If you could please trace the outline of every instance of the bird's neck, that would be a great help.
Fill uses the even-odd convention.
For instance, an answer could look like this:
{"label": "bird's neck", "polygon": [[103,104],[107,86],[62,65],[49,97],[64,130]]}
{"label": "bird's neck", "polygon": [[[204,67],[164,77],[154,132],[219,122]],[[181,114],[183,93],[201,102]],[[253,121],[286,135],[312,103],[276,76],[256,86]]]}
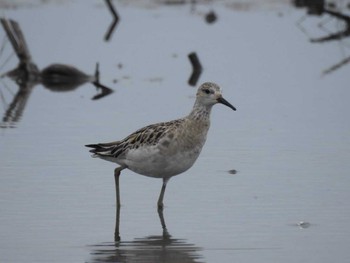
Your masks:
{"label": "bird's neck", "polygon": [[209,105],[211,106],[201,104],[196,101],[190,114],[189,113],[189,118],[195,121],[206,122],[210,123],[210,115],[212,107],[212,105]]}
{"label": "bird's neck", "polygon": [[193,149],[199,149],[199,153],[205,142],[206,138],[210,125],[210,120],[211,106],[206,106],[196,101],[192,110],[186,119],[185,124],[185,129],[187,132],[182,137],[182,138],[187,146]]}

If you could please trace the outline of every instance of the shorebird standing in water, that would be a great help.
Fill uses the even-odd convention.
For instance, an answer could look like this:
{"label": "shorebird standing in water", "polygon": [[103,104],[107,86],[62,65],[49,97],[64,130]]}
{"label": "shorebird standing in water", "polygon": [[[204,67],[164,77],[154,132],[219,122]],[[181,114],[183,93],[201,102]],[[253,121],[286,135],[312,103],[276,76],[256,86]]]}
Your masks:
{"label": "shorebird standing in water", "polygon": [[224,104],[233,110],[237,109],[223,98],[220,87],[214,83],[206,82],[199,87],[196,96],[196,100],[192,110],[188,116],[171,121],[153,124],[140,129],[128,136],[123,140],[107,143],[90,144],[85,146],[92,148],[90,152],[94,153],[93,157],[98,157],[105,160],[117,163],[120,167],[116,168],[114,174],[115,178],[117,207],[120,207],[119,177],[122,170],[127,168],[139,174],[151,177],[163,179],[163,183],[157,204],[159,210],[163,209],[163,199],[167,183],[171,177],[184,172],[192,166],[198,157],[206,140],[207,134],[210,124],[210,115],[212,106],[218,103]]}

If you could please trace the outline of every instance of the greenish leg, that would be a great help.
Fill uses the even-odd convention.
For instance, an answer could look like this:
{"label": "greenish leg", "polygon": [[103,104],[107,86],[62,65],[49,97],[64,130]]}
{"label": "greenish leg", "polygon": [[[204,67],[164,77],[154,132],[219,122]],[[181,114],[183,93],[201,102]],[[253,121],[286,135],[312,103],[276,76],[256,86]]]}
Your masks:
{"label": "greenish leg", "polygon": [[159,197],[157,204],[158,208],[158,210],[163,210],[164,206],[163,201],[164,195],[166,188],[167,183],[169,179],[170,178],[163,178],[163,183],[161,191]]}
{"label": "greenish leg", "polygon": [[114,174],[115,180],[116,196],[116,205],[119,209],[121,204],[120,201],[120,196],[119,179],[120,175],[122,170],[126,168],[124,167],[119,167],[115,169]]}

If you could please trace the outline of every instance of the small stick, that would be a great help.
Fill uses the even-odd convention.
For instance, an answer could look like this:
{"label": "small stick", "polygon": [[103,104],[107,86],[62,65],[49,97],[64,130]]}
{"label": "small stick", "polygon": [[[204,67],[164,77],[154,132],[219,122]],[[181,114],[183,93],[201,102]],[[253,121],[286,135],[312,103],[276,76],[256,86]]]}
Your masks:
{"label": "small stick", "polygon": [[346,58],[334,65],[327,69],[323,71],[323,75],[325,75],[331,73],[336,70],[348,63],[350,62],[350,56]]}
{"label": "small stick", "polygon": [[194,52],[193,52],[188,55],[188,56],[193,68],[192,74],[191,75],[188,81],[189,85],[194,86],[196,86],[198,80],[201,74],[203,69],[196,53]]}
{"label": "small stick", "polygon": [[111,0],[105,0],[106,3],[113,16],[114,19],[111,24],[107,32],[106,33],[105,37],[105,41],[109,41],[112,34],[114,30],[120,19],[118,13],[116,11],[115,7],[113,5]]}

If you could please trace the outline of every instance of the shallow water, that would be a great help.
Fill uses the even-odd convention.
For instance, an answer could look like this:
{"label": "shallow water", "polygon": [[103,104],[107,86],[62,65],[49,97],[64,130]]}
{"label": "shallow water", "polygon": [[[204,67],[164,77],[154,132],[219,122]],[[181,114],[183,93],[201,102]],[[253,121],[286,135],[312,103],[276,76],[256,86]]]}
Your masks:
{"label": "shallow water", "polygon": [[[21,4],[15,9],[2,9],[3,16],[16,20],[20,25],[34,61],[40,69],[54,63],[70,64],[89,74],[94,74],[95,64],[100,62],[100,81],[115,92],[98,100],[91,100],[99,91],[89,82],[69,92],[57,92],[38,84],[26,93],[27,100],[18,120],[1,122],[0,133],[0,262],[261,262],[347,262],[350,239],[349,178],[350,142],[348,64],[326,75],[321,73],[349,56],[348,40],[311,43],[308,38],[322,37],[328,33],[317,26],[323,21],[328,31],[343,28],[341,23],[323,16],[309,16],[302,22],[306,9],[296,9],[285,2],[268,1],[263,5],[248,1],[222,1],[201,5],[167,5],[115,2],[121,20],[108,43],[103,39],[112,19],[103,2],[97,1],[59,2],[30,6]],[[187,84],[192,69],[187,55],[195,50],[204,68],[198,82],[213,81],[222,85],[225,98],[237,107],[237,113],[219,105],[213,109],[212,124],[204,150],[193,168],[169,181],[165,199],[164,218],[168,232],[164,232],[156,208],[156,202],[161,186],[161,180],[146,178],[125,170],[121,177],[120,242],[114,243],[115,218],[114,164],[91,158],[83,144],[116,140],[145,125],[184,116],[192,107],[196,89]],[[0,83],[1,115],[5,115],[19,89],[11,79],[3,78]],[[14,55],[1,69],[1,74],[16,67],[17,61]],[[210,25],[203,18],[211,9],[217,14],[217,20]],[[0,56],[1,65],[13,50],[8,42]],[[347,12],[344,1],[338,3],[344,5],[342,12]],[[2,29],[0,39],[6,38]]]}

